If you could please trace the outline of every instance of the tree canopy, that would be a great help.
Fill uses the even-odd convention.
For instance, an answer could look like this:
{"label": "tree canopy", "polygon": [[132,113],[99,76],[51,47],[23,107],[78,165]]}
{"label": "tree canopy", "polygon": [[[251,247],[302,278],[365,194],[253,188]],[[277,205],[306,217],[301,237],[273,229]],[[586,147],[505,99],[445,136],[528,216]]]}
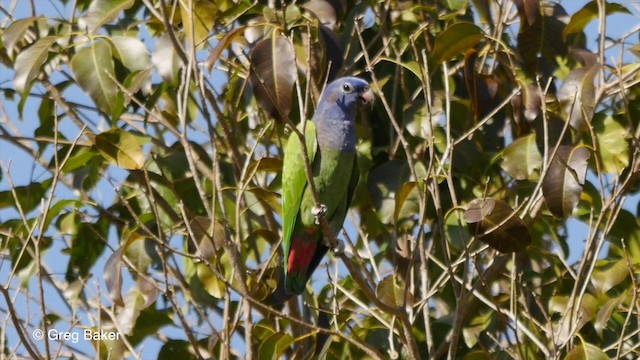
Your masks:
{"label": "tree canopy", "polygon": [[[0,306],[3,316],[0,348],[9,357],[192,358],[401,358],[634,359],[639,357],[640,191],[640,11],[636,2],[552,2],[537,0],[349,1],[345,0],[271,1],[229,0],[62,0],[46,2],[0,2],[0,97]],[[377,97],[357,119],[359,180],[340,240],[329,236],[334,251],[323,259],[302,296],[286,296],[282,290],[281,205],[282,161],[287,140],[297,125],[311,117],[325,84],[342,75],[367,79]]]}

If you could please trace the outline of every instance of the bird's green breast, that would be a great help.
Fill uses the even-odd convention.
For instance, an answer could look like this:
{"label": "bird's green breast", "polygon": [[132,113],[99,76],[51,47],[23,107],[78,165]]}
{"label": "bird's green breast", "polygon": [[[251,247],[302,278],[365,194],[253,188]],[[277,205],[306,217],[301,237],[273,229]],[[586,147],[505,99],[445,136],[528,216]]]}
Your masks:
{"label": "bird's green breast", "polygon": [[[327,212],[326,216],[331,220],[335,212],[345,201],[347,194],[355,157],[355,153],[348,153],[337,150],[330,150],[319,148],[314,163],[314,181],[321,203],[327,207]],[[309,227],[315,223],[315,218],[311,210],[315,204],[309,188],[307,188],[303,197],[301,205],[302,224]],[[345,219],[337,219],[340,223]]]}

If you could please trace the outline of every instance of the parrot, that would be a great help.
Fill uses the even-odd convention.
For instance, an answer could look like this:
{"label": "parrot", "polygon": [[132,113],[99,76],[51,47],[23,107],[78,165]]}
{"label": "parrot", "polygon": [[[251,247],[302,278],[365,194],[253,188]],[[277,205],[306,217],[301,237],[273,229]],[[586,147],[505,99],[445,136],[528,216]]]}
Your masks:
{"label": "parrot", "polygon": [[317,221],[318,216],[325,216],[331,230],[336,236],[342,228],[359,176],[356,153],[356,137],[355,120],[358,109],[373,102],[373,93],[367,81],[354,77],[344,77],[331,82],[322,93],[312,120],[300,125],[299,130],[304,129],[305,144],[313,175],[313,179],[321,205],[317,208],[310,188],[308,185],[300,137],[294,132],[290,135],[285,150],[282,174],[282,207],[284,266],[284,286],[287,294],[302,294],[312,274],[329,248],[323,237],[321,228]]}

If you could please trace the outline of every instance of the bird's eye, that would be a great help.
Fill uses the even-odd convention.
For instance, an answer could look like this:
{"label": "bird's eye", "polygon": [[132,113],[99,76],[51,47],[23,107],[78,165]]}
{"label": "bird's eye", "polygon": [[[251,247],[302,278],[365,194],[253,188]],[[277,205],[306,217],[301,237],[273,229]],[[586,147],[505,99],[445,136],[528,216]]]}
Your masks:
{"label": "bird's eye", "polygon": [[351,93],[353,91],[353,87],[349,83],[345,83],[344,85],[343,83],[342,89],[344,93]]}

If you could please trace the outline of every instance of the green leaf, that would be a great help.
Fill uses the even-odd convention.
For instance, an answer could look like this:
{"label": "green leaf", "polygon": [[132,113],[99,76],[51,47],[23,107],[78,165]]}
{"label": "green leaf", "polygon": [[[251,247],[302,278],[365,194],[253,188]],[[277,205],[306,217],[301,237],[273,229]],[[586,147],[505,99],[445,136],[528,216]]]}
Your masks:
{"label": "green leaf", "polygon": [[582,344],[572,349],[567,355],[565,360],[608,360],[610,359],[607,354],[598,347],[589,343],[583,342]]}
{"label": "green leaf", "polygon": [[569,119],[571,125],[578,130],[582,130],[586,124],[590,123],[594,114],[595,106],[595,92],[594,79],[598,69],[597,65],[575,69],[571,71],[563,83],[557,94],[558,99],[563,106],[563,108]]}
{"label": "green leaf", "polygon": [[533,78],[542,74],[550,76],[557,67],[557,57],[564,57],[567,53],[567,44],[563,41],[562,32],[566,25],[564,21],[567,16],[566,12],[560,4],[549,2],[540,2],[538,6],[538,1],[524,1],[525,4],[532,4],[531,7],[527,7],[520,13],[521,23],[520,30],[517,39],[517,48],[521,55],[524,69],[529,76]]}
{"label": "green leaf", "polygon": [[480,240],[487,243],[493,248],[503,253],[518,252],[524,251],[531,243],[531,238],[528,228],[507,203],[501,200],[496,200],[489,198],[483,199],[475,199],[469,203],[465,212],[464,217],[469,227],[469,231]]}
{"label": "green leaf", "polygon": [[109,297],[113,303],[119,306],[123,306],[124,304],[122,297],[122,272],[121,272],[123,253],[126,246],[122,246],[112,253],[105,263],[104,272],[104,277],[105,285],[108,291]]}
{"label": "green leaf", "polygon": [[392,224],[394,219],[395,211],[395,193],[400,189],[403,184],[409,180],[410,174],[410,170],[405,162],[396,159],[386,162],[370,171],[368,181],[368,188],[372,202],[380,220],[386,224]]}
{"label": "green leaf", "polygon": [[229,47],[234,40],[239,36],[243,35],[247,27],[245,26],[238,26],[238,27],[227,33],[217,42],[217,44],[210,53],[210,54],[207,60],[207,68],[209,72],[218,60],[222,52]]}
{"label": "green leaf", "polygon": [[407,199],[409,195],[416,187],[418,183],[414,181],[410,181],[403,184],[398,191],[395,196],[395,200],[394,221],[397,222],[404,204]]}
{"label": "green leaf", "polygon": [[73,57],[70,62],[71,68],[79,85],[95,102],[100,110],[108,114],[112,113],[118,90],[113,62],[111,47],[106,41],[93,41],[86,47],[80,49]]}
{"label": "green leaf", "polygon": [[463,216],[460,211],[451,211],[447,213],[445,220],[445,229],[447,236],[447,240],[456,250],[461,251],[465,248],[465,244],[468,244],[471,239],[471,235],[465,225],[465,220],[464,222]]}
{"label": "green leaf", "polygon": [[47,37],[40,39],[18,54],[15,61],[14,74],[14,85],[17,91],[23,95],[28,92],[32,85],[32,81],[39,75],[41,68],[47,60],[53,44],[59,37],[53,36],[47,36]]}
{"label": "green leaf", "polygon": [[129,71],[133,72],[148,69],[151,67],[150,55],[147,48],[142,41],[134,37],[128,36],[115,36],[108,38],[113,45],[114,56],[119,59],[122,63]]}
{"label": "green leaf", "polygon": [[542,184],[543,196],[548,207],[552,214],[558,218],[565,218],[573,212],[574,207],[578,204],[585,179],[587,167],[587,161],[590,156],[590,152],[584,147],[575,147],[563,145],[558,147],[556,155],[550,164]]}
{"label": "green leaf", "polygon": [[129,9],[136,2],[133,0],[92,0],[88,10],[88,14],[79,20],[79,24],[81,28],[85,28],[89,34],[95,33],[99,28],[115,19],[125,10]]}
{"label": "green leaf", "polygon": [[99,221],[96,223],[91,223],[83,222],[79,224],[72,238],[71,247],[69,248],[70,256],[65,277],[67,281],[72,282],[80,278],[84,278],[90,274],[90,270],[103,252],[106,245],[107,239],[108,223],[105,221]]}
{"label": "green leaf", "polygon": [[137,320],[131,336],[127,338],[132,345],[135,346],[149,336],[156,334],[162,327],[173,324],[173,321],[171,317],[172,313],[171,308],[160,310],[156,310],[155,307],[148,307],[141,311]]}
{"label": "green leaf", "polygon": [[294,50],[287,38],[281,35],[274,34],[272,38],[262,40],[252,49],[250,58],[252,63],[250,80],[256,99],[269,115],[279,118],[286,116],[290,113],[293,86],[297,78],[297,71]]}
{"label": "green leaf", "polygon": [[132,267],[138,272],[144,274],[148,272],[150,267],[155,263],[159,265],[160,263],[159,255],[155,249],[155,243],[153,240],[146,237],[137,232],[132,233],[127,241],[127,246],[124,255],[131,264]]}
{"label": "green leaf", "polygon": [[[597,1],[594,0],[590,2],[581,9],[572,15],[571,19],[562,33],[564,41],[571,34],[581,32],[588,24],[590,22],[599,17],[599,11]],[[629,10],[620,4],[605,2],[605,14],[609,15],[613,13],[622,13],[631,14]]]}
{"label": "green leaf", "polygon": [[192,346],[190,342],[185,340],[178,340],[170,339],[163,345],[158,354],[157,360],[173,360],[177,359],[184,360],[194,360],[199,359],[191,351]]}
{"label": "green leaf", "polygon": [[542,158],[538,150],[536,143],[536,137],[534,132],[524,137],[518,138],[503,150],[501,167],[511,176],[517,180],[535,180],[539,177],[535,169],[540,169]]}
{"label": "green leaf", "polygon": [[264,157],[257,160],[252,161],[246,171],[242,179],[242,183],[247,183],[251,179],[252,179],[257,172],[277,172],[281,171],[282,167],[282,159],[268,157]]}
{"label": "green leaf", "polygon": [[621,174],[623,170],[629,166],[630,156],[629,144],[627,138],[628,129],[614,118],[608,115],[598,114],[594,118],[592,123],[597,144],[596,149],[596,153],[605,172],[613,174]]}
{"label": "green leaf", "polygon": [[603,339],[603,333],[607,325],[612,319],[612,315],[616,314],[619,310],[621,313],[620,307],[625,301],[626,296],[628,295],[624,294],[617,297],[609,298],[604,305],[601,305],[598,310],[595,320],[593,323],[595,329],[598,335]]}
{"label": "green leaf", "polygon": [[484,311],[475,314],[468,322],[468,324],[463,329],[463,336],[466,344],[469,348],[473,348],[477,343],[482,333],[484,333],[492,322],[492,319],[495,314],[491,311]]}
{"label": "green leaf", "polygon": [[7,27],[3,29],[1,33],[2,44],[7,50],[12,50],[15,45],[20,41],[25,39],[25,35],[30,27],[34,22],[38,18],[34,17],[29,17],[27,18],[19,19],[14,21]]}
{"label": "green leaf", "polygon": [[[405,298],[405,289],[406,287],[404,283],[401,279],[394,275],[387,275],[378,285],[376,289],[376,294],[379,299],[386,304],[393,307],[399,307],[404,306]],[[407,301],[410,301],[411,294],[407,292]]]}
{"label": "green leaf", "polygon": [[478,27],[472,23],[464,22],[456,23],[448,27],[438,35],[435,41],[434,49],[432,54],[432,58],[435,64],[439,64],[450,60],[454,57],[472,48],[480,42],[484,37],[484,32]]}
{"label": "green leaf", "polygon": [[[34,182],[25,186],[16,186],[13,190],[20,206],[23,212],[27,213],[39,206],[42,201],[44,201],[46,193],[50,190],[52,183],[52,179],[48,179],[41,182]],[[11,190],[10,190],[0,192],[0,209],[10,207],[15,207],[17,208],[14,196]]]}
{"label": "green leaf", "polygon": [[213,28],[218,10],[217,4],[220,1],[180,1],[180,12],[183,24],[183,28],[190,45],[192,44],[199,48],[204,44],[208,37],[211,29]]}
{"label": "green leaf", "polygon": [[226,293],[226,286],[225,282],[221,279],[219,279],[217,275],[210,270],[206,264],[202,262],[195,264],[196,268],[197,276],[202,285],[207,292],[212,296],[216,298],[221,299],[225,297]]}
{"label": "green leaf", "polygon": [[445,0],[446,5],[450,10],[455,11],[459,11],[466,8],[468,4],[468,0]]}
{"label": "green leaf", "polygon": [[132,334],[132,331],[142,310],[154,303],[157,298],[158,290],[158,285],[152,280],[147,280],[143,277],[139,277],[135,285],[127,294],[124,301],[124,308],[119,311],[116,320],[118,331],[119,331],[128,336]]}
{"label": "green leaf", "polygon": [[292,336],[286,333],[279,332],[270,336],[263,342],[260,345],[258,353],[258,358],[263,359],[280,359],[285,350],[286,350],[293,344],[294,340]]}
{"label": "green leaf", "polygon": [[594,287],[601,293],[605,293],[629,277],[630,273],[629,265],[625,259],[612,260],[604,259],[596,261],[596,267],[593,272],[591,277],[591,281]]}
{"label": "green leaf", "polygon": [[[246,195],[253,195],[260,200],[269,206],[274,212],[278,213],[282,213],[281,203],[278,194],[272,191],[262,188],[255,187],[247,189]],[[247,209],[251,208],[256,202],[251,202],[249,196],[247,198]]]}
{"label": "green leaf", "polygon": [[412,73],[418,78],[416,79],[422,80],[422,74],[420,68],[420,64],[416,61],[407,61],[405,62],[385,57],[381,57],[380,60],[383,61],[387,61],[393,63],[402,67],[408,70]]}
{"label": "green leaf", "polygon": [[135,136],[128,132],[117,128],[106,131],[95,136],[95,144],[103,157],[110,162],[122,168],[132,170],[140,169],[144,166],[145,160],[145,156],[140,145]]}

